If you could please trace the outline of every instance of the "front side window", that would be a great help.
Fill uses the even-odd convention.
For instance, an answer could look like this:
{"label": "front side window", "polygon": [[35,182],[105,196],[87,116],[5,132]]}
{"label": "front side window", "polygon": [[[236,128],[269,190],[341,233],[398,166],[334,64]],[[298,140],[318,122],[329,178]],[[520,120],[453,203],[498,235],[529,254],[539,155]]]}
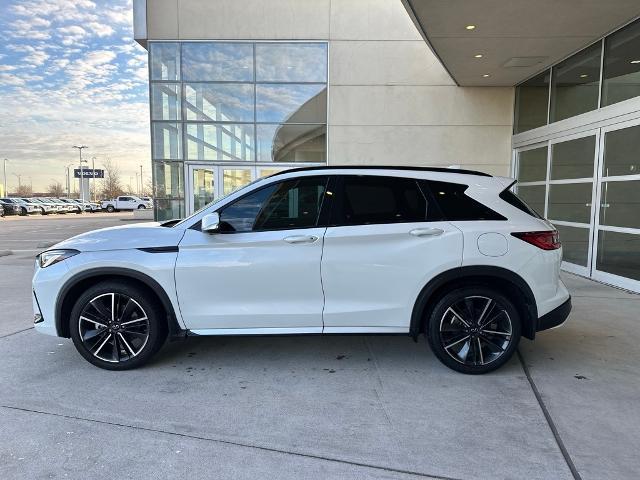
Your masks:
{"label": "front side window", "polygon": [[220,211],[221,228],[222,232],[242,232],[307,228],[316,227],[328,181],[328,177],[306,177],[289,180],[262,188],[243,197]]}
{"label": "front side window", "polygon": [[335,209],[332,224],[339,225],[357,225],[420,222],[427,221],[428,202],[415,179],[395,177],[373,176],[344,176],[339,203]]}

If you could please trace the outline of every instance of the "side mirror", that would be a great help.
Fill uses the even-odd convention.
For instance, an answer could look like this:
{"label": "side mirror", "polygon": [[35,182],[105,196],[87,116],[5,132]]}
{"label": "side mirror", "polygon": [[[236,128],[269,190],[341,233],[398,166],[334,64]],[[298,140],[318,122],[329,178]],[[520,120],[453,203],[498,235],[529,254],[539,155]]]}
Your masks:
{"label": "side mirror", "polygon": [[214,212],[204,216],[201,221],[201,228],[202,232],[211,234],[215,233],[219,231],[220,223],[220,218],[219,213]]}

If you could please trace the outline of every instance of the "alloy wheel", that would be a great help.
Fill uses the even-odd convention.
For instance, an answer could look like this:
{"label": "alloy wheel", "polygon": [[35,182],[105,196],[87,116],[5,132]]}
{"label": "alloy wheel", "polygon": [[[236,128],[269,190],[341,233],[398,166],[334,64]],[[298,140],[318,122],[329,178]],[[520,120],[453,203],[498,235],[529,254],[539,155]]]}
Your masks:
{"label": "alloy wheel", "polygon": [[469,366],[483,366],[495,362],[504,354],[512,340],[513,330],[511,319],[505,307],[495,299],[483,296],[468,296],[449,306],[441,318],[439,328],[441,345],[446,353],[457,362]]}
{"label": "alloy wheel", "polygon": [[133,298],[121,293],[105,293],[95,297],[84,306],[80,315],[78,327],[81,341],[89,352],[95,357],[101,360],[115,363],[127,361],[135,357],[143,351],[149,339],[150,325],[146,312]]}

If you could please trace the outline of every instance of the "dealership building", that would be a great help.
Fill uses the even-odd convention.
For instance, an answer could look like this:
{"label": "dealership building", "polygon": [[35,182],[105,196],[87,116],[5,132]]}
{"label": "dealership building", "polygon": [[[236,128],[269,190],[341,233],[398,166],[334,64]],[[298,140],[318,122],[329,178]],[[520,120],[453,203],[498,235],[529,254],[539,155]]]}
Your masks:
{"label": "dealership building", "polygon": [[640,292],[640,20],[640,3],[636,0],[508,0],[134,0],[134,38],[149,51],[151,139],[156,219],[180,218],[254,179],[297,166],[322,165],[376,165],[455,166],[518,178],[517,193],[558,228],[564,247],[564,268],[577,274]]}

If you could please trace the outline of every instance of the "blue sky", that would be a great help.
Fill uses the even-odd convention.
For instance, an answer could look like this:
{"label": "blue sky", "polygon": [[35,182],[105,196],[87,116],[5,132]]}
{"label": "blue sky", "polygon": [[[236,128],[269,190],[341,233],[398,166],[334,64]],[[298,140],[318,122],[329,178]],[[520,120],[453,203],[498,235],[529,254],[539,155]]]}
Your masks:
{"label": "blue sky", "polygon": [[107,158],[119,166],[123,183],[127,185],[142,163],[146,184],[150,171],[149,122],[146,51],[133,40],[131,0],[0,0],[0,159],[8,157],[7,172],[10,193],[19,181],[12,173],[21,174],[23,183],[32,181],[34,190],[43,191],[55,180],[65,185],[64,167],[73,162],[77,165],[77,152],[71,145],[82,143],[90,147],[82,153],[87,158],[96,157],[96,168]]}

